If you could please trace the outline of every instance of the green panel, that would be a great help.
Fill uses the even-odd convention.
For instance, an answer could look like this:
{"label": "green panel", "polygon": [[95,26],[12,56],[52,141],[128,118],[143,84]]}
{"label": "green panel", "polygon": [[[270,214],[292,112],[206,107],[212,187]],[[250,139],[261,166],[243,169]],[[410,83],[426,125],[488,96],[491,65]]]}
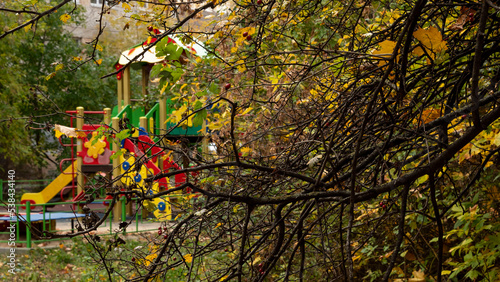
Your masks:
{"label": "green panel", "polygon": [[[200,126],[197,127],[188,127],[184,129],[185,128],[180,127],[176,128],[169,133],[170,136],[196,136],[201,135],[197,132],[203,128]],[[176,124],[167,123],[167,130],[175,125]]]}
{"label": "green panel", "polygon": [[130,105],[128,105],[124,107],[120,112],[115,115],[112,116],[114,117],[123,118],[123,116],[125,113],[129,120],[132,115],[132,111]]}
{"label": "green panel", "polygon": [[[160,129],[159,125],[160,121],[160,111],[158,111],[160,110],[156,111],[154,119],[155,123],[155,135],[159,135],[160,133]],[[158,102],[157,105],[159,105]]]}
{"label": "green panel", "polygon": [[[155,123],[154,125],[155,129],[154,135],[160,134],[159,133],[158,127],[159,117],[159,103],[156,103],[153,107],[146,115],[148,126],[149,127],[149,119],[152,117]],[[147,129],[149,130],[149,128]]]}
{"label": "green panel", "polygon": [[112,110],[111,116],[114,117],[118,114],[118,106],[114,106]]}
{"label": "green panel", "polygon": [[145,117],[149,119],[150,118],[152,117],[155,118],[155,115],[158,110],[159,112],[159,105],[157,102],[153,107],[145,116]]}
{"label": "green panel", "polygon": [[[197,136],[201,135],[197,132],[202,129],[202,126],[199,126],[195,127],[188,127],[184,128],[180,127],[176,128],[169,133],[169,136]],[[169,98],[166,103],[166,110],[167,118],[166,118],[168,121],[169,116],[173,111],[174,110],[173,105],[174,104]],[[167,122],[167,131],[171,128],[175,126],[175,124],[173,123]]]}
{"label": "green panel", "polygon": [[[155,134],[160,134],[159,130],[160,126],[159,121],[160,121],[159,114],[159,104],[157,103],[146,115],[143,108],[132,109],[128,104],[122,111],[118,112],[118,108],[119,107],[115,106],[112,111],[112,117],[122,118],[125,113],[131,122],[133,126],[138,127],[140,123],[139,122],[141,117],[145,116],[148,120],[149,125],[149,118],[153,116],[155,123]],[[198,126],[196,127],[189,127],[185,128],[179,127],[173,130],[169,135],[172,136],[199,136],[198,131],[202,129],[202,126]],[[167,106],[166,107],[167,119],[174,109],[173,107],[174,103],[170,100],[166,101]],[[167,123],[167,130],[176,125],[173,123]]]}
{"label": "green panel", "polygon": [[131,116],[128,116],[130,121],[131,121],[132,125],[136,127],[140,127],[139,126],[140,117],[142,117],[145,115],[144,110],[143,108],[136,108],[138,109],[134,109]]}

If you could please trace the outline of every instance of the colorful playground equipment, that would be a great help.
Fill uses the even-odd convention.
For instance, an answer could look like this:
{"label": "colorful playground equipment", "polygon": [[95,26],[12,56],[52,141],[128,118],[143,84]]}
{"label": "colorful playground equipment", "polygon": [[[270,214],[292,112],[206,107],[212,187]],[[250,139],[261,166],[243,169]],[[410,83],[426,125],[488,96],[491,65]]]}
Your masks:
{"label": "colorful playground equipment", "polygon": [[[149,51],[137,60],[137,54],[156,39],[151,37],[143,43],[122,53],[119,61],[115,66],[117,70],[121,70],[117,76],[118,82],[118,105],[112,110],[107,108],[102,111],[84,111],[83,107],[78,107],[76,111],[65,111],[71,115],[70,127],[56,126],[56,135],[63,146],[71,148],[71,158],[62,160],[60,164],[61,174],[39,193],[26,193],[22,196],[21,203],[39,204],[46,203],[59,193],[62,200],[64,193],[68,190],[72,190],[72,197],[71,202],[77,202],[85,199],[85,190],[86,174],[103,173],[114,178],[120,176],[120,182],[115,184],[125,189],[131,188],[152,194],[181,185],[186,181],[188,174],[178,174],[172,179],[163,178],[157,180],[151,185],[146,185],[144,179],[150,176],[182,168],[172,160],[171,152],[166,152],[157,145],[161,141],[153,137],[166,133],[168,128],[174,125],[167,123],[167,115],[173,111],[171,102],[164,98],[160,99],[146,114],[143,108],[131,108],[130,67],[134,64],[141,66],[142,70],[142,93],[146,94],[149,81],[149,71],[152,65],[164,61],[163,57],[158,57]],[[145,204],[154,210],[154,215],[160,220],[172,220],[172,215],[171,203],[168,197],[163,198],[159,197]],[[180,138],[192,141],[201,139],[199,132],[202,127],[184,127],[172,129],[163,141],[167,139],[174,140]],[[125,119],[135,133],[130,137],[119,142],[114,133],[108,140],[102,133],[104,131],[117,133],[123,128]],[[176,37],[170,37],[168,41],[179,45],[185,49],[185,54],[204,54],[203,50],[197,42],[195,46],[184,47]],[[103,124],[84,124],[84,118],[88,115],[104,115]],[[61,140],[62,134],[71,139],[69,144],[64,144]],[[120,150],[122,154],[111,161],[109,157]],[[68,161],[72,162],[70,166],[63,170],[61,165]],[[114,215],[119,214],[120,205],[115,205]],[[150,156],[139,163],[135,161],[145,156]],[[125,66],[135,58],[131,65]],[[108,195],[107,200],[113,198]]]}

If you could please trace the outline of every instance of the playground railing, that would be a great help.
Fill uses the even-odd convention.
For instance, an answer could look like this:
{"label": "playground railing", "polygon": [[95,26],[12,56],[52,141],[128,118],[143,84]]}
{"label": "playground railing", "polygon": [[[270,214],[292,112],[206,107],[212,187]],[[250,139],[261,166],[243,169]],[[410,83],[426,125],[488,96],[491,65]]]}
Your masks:
{"label": "playground railing", "polygon": [[[27,248],[32,248],[33,244],[37,244],[47,242],[64,240],[69,238],[46,239],[42,238],[33,238],[32,228],[37,226],[42,236],[44,231],[57,233],[73,231],[76,229],[74,220],[78,218],[76,212],[65,212],[70,214],[74,214],[76,217],[71,219],[71,229],[54,230],[51,223],[58,219],[49,218],[48,208],[60,205],[85,204],[85,202],[58,202],[42,204],[31,204],[29,201],[24,204],[15,204],[15,212],[17,216],[15,222],[16,230],[15,243],[17,247],[20,244],[25,244]],[[131,218],[126,216],[126,198],[122,197],[119,203],[121,206],[121,222],[135,221],[135,227],[132,231],[130,226],[120,231],[124,233],[136,233],[156,230],[158,227],[148,229],[148,226],[141,226],[148,220],[142,218],[142,209],[140,205],[136,206],[135,215]],[[113,227],[113,210],[103,224],[98,228],[109,227],[108,232],[102,233],[98,235],[110,235],[114,234]],[[103,208],[92,208],[93,213],[101,210],[104,215],[106,208],[103,204]],[[42,214],[41,220],[32,220],[34,214]],[[1,203],[0,209],[7,210],[7,204]],[[10,231],[8,230],[0,233],[5,234],[12,236]],[[13,240],[0,240],[0,243],[8,243]],[[42,212],[32,210],[38,207],[42,207]],[[19,212],[25,207],[25,212],[21,213]],[[101,200],[104,202],[111,202],[111,200]],[[138,200],[133,198],[132,201]]]}
{"label": "playground railing", "polygon": [[146,130],[154,135],[156,135],[160,133],[158,129],[158,127],[155,122],[160,120],[160,104],[156,103],[145,116],[147,120],[149,128],[146,128]]}
{"label": "playground railing", "polygon": [[112,114],[113,117],[117,117],[121,119],[125,117],[129,119],[131,123],[131,124],[138,125],[140,117],[144,116],[144,109],[140,108],[137,108],[133,109],[130,105],[126,105],[121,111],[117,112],[118,113],[114,112]]}

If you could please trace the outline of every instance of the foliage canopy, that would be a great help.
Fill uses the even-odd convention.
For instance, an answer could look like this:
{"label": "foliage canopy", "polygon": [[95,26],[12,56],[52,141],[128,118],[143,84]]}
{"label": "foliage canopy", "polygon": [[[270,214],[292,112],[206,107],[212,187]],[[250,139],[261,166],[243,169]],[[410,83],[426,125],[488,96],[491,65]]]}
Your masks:
{"label": "foliage canopy", "polygon": [[[64,30],[65,25],[82,25],[81,9],[63,5],[59,10],[47,15],[32,25],[28,25],[17,32],[4,37],[0,41],[0,53],[2,64],[0,71],[0,93],[2,102],[0,116],[1,123],[0,128],[0,156],[12,164],[33,163],[41,162],[44,151],[58,148],[50,136],[39,130],[29,131],[29,128],[51,128],[53,123],[63,123],[65,111],[80,106],[96,110],[115,105],[115,87],[113,81],[98,81],[95,76],[99,74],[104,75],[109,69],[98,68],[97,64],[87,64],[80,67],[78,72],[71,70],[82,63],[82,59],[92,53],[93,49],[83,45],[76,41],[68,31]],[[0,1],[0,7],[5,10],[37,9],[41,10],[50,9],[56,1],[49,2],[45,1],[26,3],[19,1]],[[21,11],[16,15],[3,11],[0,15],[0,25],[5,31],[18,27],[25,17]],[[103,60],[108,65],[112,65],[113,57],[107,57]],[[98,53],[96,60],[103,61]],[[72,17],[66,14],[72,12]]]}

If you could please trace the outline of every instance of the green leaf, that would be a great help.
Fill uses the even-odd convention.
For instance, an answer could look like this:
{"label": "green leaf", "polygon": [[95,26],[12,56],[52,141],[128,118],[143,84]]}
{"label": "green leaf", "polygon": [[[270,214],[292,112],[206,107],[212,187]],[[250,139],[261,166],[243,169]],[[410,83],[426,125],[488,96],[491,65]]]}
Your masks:
{"label": "green leaf", "polygon": [[179,60],[180,57],[184,50],[183,48],[176,44],[172,42],[168,43],[168,37],[164,37],[161,41],[157,43],[156,48],[156,52],[157,56],[165,56],[165,59],[171,61],[175,61]]}
{"label": "green leaf", "polygon": [[175,68],[171,73],[171,79],[172,83],[173,83],[177,82],[184,73],[184,71],[180,68]]}
{"label": "green leaf", "polygon": [[130,134],[130,130],[128,129],[126,129],[121,131],[115,135],[120,141],[127,138],[131,136]]}
{"label": "green leaf", "polygon": [[459,245],[464,246],[469,244],[474,241],[470,238],[468,238],[466,239]]}
{"label": "green leaf", "polygon": [[221,86],[220,88],[218,84],[212,82],[210,85],[208,90],[212,93],[215,94],[219,94],[221,90]]}
{"label": "green leaf", "polygon": [[203,104],[201,101],[197,100],[194,105],[193,108],[194,112],[195,111],[199,109],[202,108]]}
{"label": "green leaf", "polygon": [[452,272],[449,270],[444,270],[440,273],[443,275],[448,275]]}
{"label": "green leaf", "polygon": [[205,109],[201,110],[203,111],[198,112],[195,116],[192,121],[194,127],[201,126],[206,119],[207,115],[207,110]]}
{"label": "green leaf", "polygon": [[118,150],[118,151],[111,155],[110,157],[110,161],[111,161],[121,156],[122,154],[123,156],[123,154],[122,150]]}
{"label": "green leaf", "polygon": [[153,66],[150,72],[150,76],[153,77],[157,77],[163,69],[163,65],[161,64],[157,64]]}

